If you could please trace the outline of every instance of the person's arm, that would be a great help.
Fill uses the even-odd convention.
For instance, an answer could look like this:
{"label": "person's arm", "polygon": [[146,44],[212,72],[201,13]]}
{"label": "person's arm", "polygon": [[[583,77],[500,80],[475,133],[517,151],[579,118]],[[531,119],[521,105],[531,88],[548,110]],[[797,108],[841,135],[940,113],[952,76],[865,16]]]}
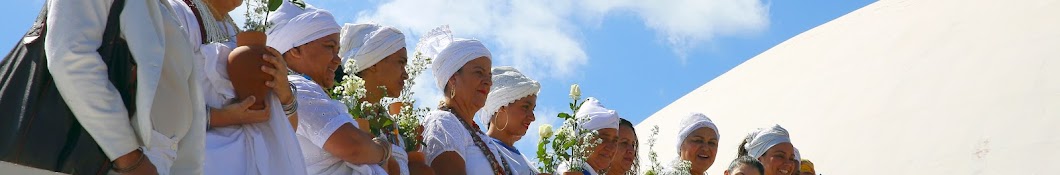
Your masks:
{"label": "person's arm", "polygon": [[438,174],[467,174],[465,163],[464,159],[457,152],[453,151],[447,151],[442,153],[433,160],[431,164],[432,169]]}
{"label": "person's arm", "polygon": [[389,145],[382,145],[372,140],[374,138],[371,134],[363,132],[355,127],[350,123],[345,123],[332,133],[324,144],[323,149],[329,153],[341,159],[346,162],[353,164],[378,164],[383,158],[388,150],[384,146],[389,147]]}
{"label": "person's arm", "polygon": [[117,90],[111,83],[108,77],[107,67],[96,50],[100,47],[105,26],[112,0],[54,0],[49,2],[45,47],[49,70],[60,93],[72,112],[83,127],[97,141],[104,153],[120,167],[128,163],[134,162],[143,154],[136,149],[140,146],[130,121],[129,114]]}

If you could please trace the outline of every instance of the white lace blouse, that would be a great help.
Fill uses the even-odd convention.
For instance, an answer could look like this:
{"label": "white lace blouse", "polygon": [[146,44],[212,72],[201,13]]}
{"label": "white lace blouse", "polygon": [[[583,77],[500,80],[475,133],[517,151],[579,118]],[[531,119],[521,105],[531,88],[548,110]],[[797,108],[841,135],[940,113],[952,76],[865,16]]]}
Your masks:
{"label": "white lace blouse", "polygon": [[308,174],[364,174],[385,175],[386,171],[377,164],[356,165],[347,163],[338,157],[332,155],[323,149],[324,144],[331,135],[341,126],[348,123],[356,127],[357,123],[348,112],[347,108],[342,102],[331,99],[321,86],[312,81],[301,76],[291,75],[287,78],[297,89],[296,94],[299,105],[297,110],[299,123],[296,134],[303,154]]}
{"label": "white lace blouse", "polygon": [[[431,165],[434,159],[444,152],[452,151],[458,154],[465,162],[465,170],[470,175],[493,175],[493,169],[485,155],[480,148],[476,146],[470,134],[455,114],[447,111],[436,110],[428,113],[423,122],[424,130],[423,134],[424,144],[423,148],[427,164]],[[497,152],[498,147],[494,144],[488,144],[490,137],[481,132],[476,132],[480,138],[484,139],[483,142],[487,142],[487,146],[494,155],[498,157],[504,157]],[[498,158],[497,163],[503,165]]]}

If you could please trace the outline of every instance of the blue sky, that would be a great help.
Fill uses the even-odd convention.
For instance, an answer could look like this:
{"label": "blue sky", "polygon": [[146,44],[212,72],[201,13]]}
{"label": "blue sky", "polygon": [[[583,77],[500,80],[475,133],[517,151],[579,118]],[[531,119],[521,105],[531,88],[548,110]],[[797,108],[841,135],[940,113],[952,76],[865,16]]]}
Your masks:
{"label": "blue sky", "polygon": [[[580,83],[584,97],[597,97],[608,107],[617,110],[621,116],[637,123],[694,89],[752,57],[795,35],[874,2],[869,0],[812,0],[790,1],[724,0],[671,0],[649,1],[627,0],[591,0],[577,1],[555,0],[526,1],[450,0],[304,0],[310,4],[332,11],[340,24],[371,21],[397,27],[405,32],[410,50],[423,32],[442,24],[450,24],[457,37],[476,38],[484,41],[494,54],[494,66],[510,65],[520,69],[543,84],[538,100],[537,119],[525,138],[515,145],[522,150],[532,150],[536,142],[537,125],[543,123],[560,124],[554,114],[567,110],[569,86],[573,83]],[[0,8],[6,22],[0,26],[0,48],[11,48],[29,27],[43,4],[43,0],[18,0],[9,2]],[[439,97],[429,72],[418,79],[417,98],[426,105],[434,106]]]}

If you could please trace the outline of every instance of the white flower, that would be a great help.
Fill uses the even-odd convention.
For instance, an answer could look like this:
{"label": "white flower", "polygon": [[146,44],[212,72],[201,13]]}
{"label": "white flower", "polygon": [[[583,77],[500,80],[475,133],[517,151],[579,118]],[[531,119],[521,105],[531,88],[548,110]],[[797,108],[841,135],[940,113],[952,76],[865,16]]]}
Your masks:
{"label": "white flower", "polygon": [[348,61],[347,61],[343,64],[343,68],[345,72],[351,72],[355,71],[357,66],[356,65],[356,61],[353,59],[348,59]]}
{"label": "white flower", "polygon": [[569,94],[571,99],[573,100],[577,100],[580,98],[581,94],[580,88],[578,84],[572,84],[570,90],[570,94]]}
{"label": "white flower", "polygon": [[547,124],[544,124],[539,127],[539,133],[542,138],[546,138],[551,137],[553,133],[553,129],[551,125]]}

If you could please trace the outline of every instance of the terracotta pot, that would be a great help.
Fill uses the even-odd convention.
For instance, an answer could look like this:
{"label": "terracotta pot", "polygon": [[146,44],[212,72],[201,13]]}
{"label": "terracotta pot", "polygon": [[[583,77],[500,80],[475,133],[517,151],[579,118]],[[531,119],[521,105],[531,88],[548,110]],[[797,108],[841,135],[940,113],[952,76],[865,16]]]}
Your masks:
{"label": "terracotta pot", "polygon": [[402,102],[394,102],[387,107],[389,108],[388,110],[389,114],[394,115],[400,114],[401,109],[404,105],[404,103]]}
{"label": "terracotta pot", "polygon": [[418,162],[425,163],[425,155],[423,152],[417,151],[410,151],[412,152],[407,152],[409,162]]}
{"label": "terracotta pot", "polygon": [[262,55],[267,54],[265,42],[267,36],[262,32],[242,32],[237,35],[237,47],[229,54],[227,66],[227,71],[236,93],[236,99],[244,99],[250,96],[256,97],[256,101],[249,109],[260,110],[265,108],[265,97],[272,89],[266,86],[264,82],[273,80],[273,77],[261,70],[262,66],[274,67],[262,59]]}
{"label": "terracotta pot", "polygon": [[367,133],[372,134],[370,127],[370,124],[368,120],[363,118],[359,118],[354,120],[358,122],[358,125],[359,129]]}
{"label": "terracotta pot", "polygon": [[401,168],[396,159],[391,158],[391,159],[387,161],[386,166],[386,170],[388,173],[389,174],[400,174],[401,170]]}
{"label": "terracotta pot", "polygon": [[417,151],[408,152],[408,166],[410,174],[417,175],[431,175],[435,174],[432,168],[426,164],[425,157],[424,153]]}

